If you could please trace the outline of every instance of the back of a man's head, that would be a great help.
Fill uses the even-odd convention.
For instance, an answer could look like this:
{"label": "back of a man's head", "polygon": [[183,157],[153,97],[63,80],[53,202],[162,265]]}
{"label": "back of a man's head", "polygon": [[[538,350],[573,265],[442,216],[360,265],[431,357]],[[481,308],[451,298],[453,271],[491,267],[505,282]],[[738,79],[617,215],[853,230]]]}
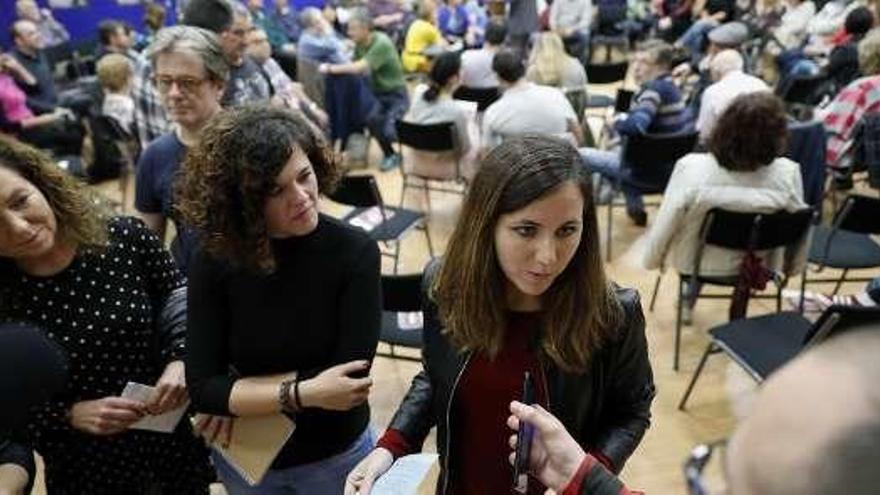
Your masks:
{"label": "back of a man's head", "polygon": [[880,361],[880,326],[874,325],[850,330],[812,349],[773,375],[764,385],[753,407],[753,412],[740,426],[732,439],[728,456],[730,491],[733,495],[766,495],[795,492],[799,495],[876,494],[880,485]]}
{"label": "back of a man's head", "polygon": [[485,33],[485,42],[490,45],[499,46],[503,44],[507,35],[507,27],[503,22],[493,21],[487,25]]}
{"label": "back of a man's head", "polygon": [[229,29],[232,24],[234,19],[233,10],[228,0],[189,0],[183,14],[182,24],[206,29],[215,33],[220,33]]}
{"label": "back of a man's head", "polygon": [[744,61],[742,56],[735,50],[729,49],[725,49],[713,56],[709,64],[709,68],[713,79],[719,80],[729,73],[736,71],[742,71],[744,66]]}
{"label": "back of a man's head", "polygon": [[526,69],[521,56],[517,53],[511,50],[501,50],[493,56],[492,69],[500,80],[509,84],[515,83],[524,77]]}

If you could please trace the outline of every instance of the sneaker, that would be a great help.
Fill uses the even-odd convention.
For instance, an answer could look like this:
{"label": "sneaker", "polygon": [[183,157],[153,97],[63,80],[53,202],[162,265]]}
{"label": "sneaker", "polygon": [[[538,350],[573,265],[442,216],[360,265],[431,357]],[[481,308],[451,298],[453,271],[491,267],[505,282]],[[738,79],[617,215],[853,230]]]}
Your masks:
{"label": "sneaker", "polygon": [[647,213],[643,210],[632,210],[628,208],[626,213],[636,226],[643,227],[647,226]]}
{"label": "sneaker", "polygon": [[384,172],[384,171],[388,171],[400,166],[402,159],[400,154],[395,154],[385,157],[380,165],[380,170]]}

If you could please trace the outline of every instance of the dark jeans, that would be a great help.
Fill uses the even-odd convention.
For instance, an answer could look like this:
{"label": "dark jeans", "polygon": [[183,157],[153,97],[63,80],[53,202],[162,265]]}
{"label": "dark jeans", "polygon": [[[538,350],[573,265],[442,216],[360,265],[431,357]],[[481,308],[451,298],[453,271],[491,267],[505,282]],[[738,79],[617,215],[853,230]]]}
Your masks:
{"label": "dark jeans", "polygon": [[378,142],[385,157],[392,156],[395,152],[392,144],[397,140],[395,124],[401,119],[407,111],[409,106],[409,99],[405,88],[388,92],[375,92],[377,102],[367,118],[367,125],[372,135]]}

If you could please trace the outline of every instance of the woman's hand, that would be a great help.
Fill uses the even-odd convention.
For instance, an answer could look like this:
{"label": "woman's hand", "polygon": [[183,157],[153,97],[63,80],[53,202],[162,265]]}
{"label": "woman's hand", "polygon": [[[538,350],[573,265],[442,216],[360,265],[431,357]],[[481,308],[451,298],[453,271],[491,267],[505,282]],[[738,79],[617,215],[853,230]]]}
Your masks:
{"label": "woman's hand", "polygon": [[129,426],[142,418],[146,413],[146,407],[142,402],[111,396],[96,400],[81,401],[74,404],[70,411],[70,423],[73,428],[88,433],[96,435],[110,435],[119,433],[126,430]]}
{"label": "woman's hand", "polygon": [[[349,376],[354,373],[367,371],[369,365],[369,361],[351,361],[327,369],[314,378],[303,381],[299,384],[300,402],[303,407],[316,407],[329,410],[345,411],[354,408],[367,400],[373,379],[368,376],[361,378],[353,378]],[[292,395],[295,390],[291,390]]]}
{"label": "woman's hand", "polygon": [[188,398],[186,387],[184,362],[180,360],[176,360],[169,363],[155,385],[155,393],[146,403],[147,411],[151,414],[155,415],[162,414],[185,404]]}
{"label": "woman's hand", "polygon": [[234,425],[234,418],[225,416],[220,416],[204,414],[199,413],[195,415],[194,428],[194,434],[201,437],[210,445],[218,441],[223,448],[228,448],[231,441]]}
{"label": "woman's hand", "polygon": [[16,464],[8,463],[4,464],[0,464],[0,494],[5,495],[19,495],[24,494],[29,480],[28,472],[23,467]]}
{"label": "woman's hand", "polygon": [[360,461],[348,475],[345,482],[344,495],[368,495],[376,479],[387,471],[393,463],[393,457],[390,451],[382,447],[378,447]]}

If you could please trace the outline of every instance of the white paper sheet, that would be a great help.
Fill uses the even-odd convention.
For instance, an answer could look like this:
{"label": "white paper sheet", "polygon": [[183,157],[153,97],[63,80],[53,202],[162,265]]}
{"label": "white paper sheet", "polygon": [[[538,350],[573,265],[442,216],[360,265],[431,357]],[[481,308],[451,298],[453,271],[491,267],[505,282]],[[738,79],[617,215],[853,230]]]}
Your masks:
{"label": "white paper sheet", "polygon": [[438,454],[430,453],[422,453],[400,457],[385,474],[378,478],[371,491],[371,495],[418,495],[420,487],[434,464],[438,462]]}
{"label": "white paper sheet", "polygon": [[[130,426],[129,429],[136,429],[160,432],[165,433],[172,433],[176,427],[189,405],[189,399],[186,403],[179,407],[159,415],[148,415]],[[154,392],[155,388],[150,386],[134,382],[128,382],[125,387],[121,396],[127,399],[143,402],[149,401]]]}

